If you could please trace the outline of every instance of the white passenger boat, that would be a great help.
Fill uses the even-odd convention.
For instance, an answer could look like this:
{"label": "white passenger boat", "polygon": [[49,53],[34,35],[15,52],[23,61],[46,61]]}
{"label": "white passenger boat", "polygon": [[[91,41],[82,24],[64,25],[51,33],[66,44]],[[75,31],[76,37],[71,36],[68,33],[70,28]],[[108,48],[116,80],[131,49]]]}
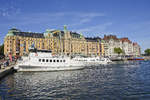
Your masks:
{"label": "white passenger boat", "polygon": [[84,62],[85,62],[85,66],[95,66],[104,65],[112,62],[109,58],[99,57],[84,57],[79,56],[72,58],[77,61]]}
{"label": "white passenger boat", "polygon": [[51,52],[52,51],[44,50],[38,50],[34,49],[33,51],[32,49],[27,57],[23,57],[22,61],[18,61],[15,67],[13,68],[16,69],[18,71],[52,71],[67,70],[71,70],[80,69],[84,68],[85,65],[84,62],[77,61],[67,56],[53,56]]}

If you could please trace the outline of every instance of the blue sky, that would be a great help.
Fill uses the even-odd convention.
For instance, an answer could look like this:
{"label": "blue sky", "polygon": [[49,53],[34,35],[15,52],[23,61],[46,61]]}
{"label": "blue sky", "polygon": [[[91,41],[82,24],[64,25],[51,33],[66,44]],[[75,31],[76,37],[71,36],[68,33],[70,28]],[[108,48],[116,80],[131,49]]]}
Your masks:
{"label": "blue sky", "polygon": [[142,48],[142,51],[146,49],[146,48],[150,48],[150,0],[0,0],[0,44],[3,43],[3,39],[7,33],[10,28],[15,27],[23,31],[43,32],[47,29],[58,29],[63,30],[63,25],[67,25],[69,31],[70,30],[71,31],[82,32],[84,36],[93,36],[91,37],[98,36],[103,37],[104,34],[109,34],[116,35],[119,37],[127,37],[134,42],[138,42]]}

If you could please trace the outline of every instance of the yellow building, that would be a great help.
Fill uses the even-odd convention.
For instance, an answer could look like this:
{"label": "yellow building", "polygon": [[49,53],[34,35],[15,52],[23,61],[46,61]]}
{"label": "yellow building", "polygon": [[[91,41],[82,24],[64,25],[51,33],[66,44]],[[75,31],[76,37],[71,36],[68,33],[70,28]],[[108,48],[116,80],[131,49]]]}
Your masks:
{"label": "yellow building", "polygon": [[47,29],[46,32],[42,33],[24,32],[21,31],[17,29],[13,28],[9,30],[4,40],[4,53],[6,56],[10,53],[14,56],[18,55],[21,56],[25,54],[29,53],[29,48],[34,45],[34,47],[38,49],[51,50],[53,54],[58,54],[62,53],[68,55],[80,54],[87,55],[94,55],[103,56],[104,54],[104,44],[102,43],[100,38],[86,38],[81,34],[79,34],[75,32],[68,31],[66,28],[66,26],[64,26],[64,30],[63,31],[57,30],[51,30]]}

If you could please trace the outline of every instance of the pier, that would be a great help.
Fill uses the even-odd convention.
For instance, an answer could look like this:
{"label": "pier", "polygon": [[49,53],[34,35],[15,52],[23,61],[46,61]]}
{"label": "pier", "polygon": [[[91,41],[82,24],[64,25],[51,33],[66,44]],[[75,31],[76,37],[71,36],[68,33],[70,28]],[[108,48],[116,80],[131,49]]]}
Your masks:
{"label": "pier", "polygon": [[145,60],[150,60],[150,56],[143,56]]}
{"label": "pier", "polygon": [[6,76],[12,73],[13,73],[13,66],[15,65],[11,65],[4,68],[1,68],[0,71],[0,80]]}

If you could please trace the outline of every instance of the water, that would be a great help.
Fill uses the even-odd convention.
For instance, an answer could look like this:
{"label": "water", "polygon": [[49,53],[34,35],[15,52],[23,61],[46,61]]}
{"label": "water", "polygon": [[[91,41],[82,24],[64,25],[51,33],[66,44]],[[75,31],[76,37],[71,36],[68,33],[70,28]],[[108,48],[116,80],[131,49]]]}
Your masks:
{"label": "water", "polygon": [[150,98],[150,61],[138,61],[134,62],[120,62],[117,64],[95,67],[91,67],[81,70],[69,71],[47,72],[23,72],[15,73],[6,77],[2,80],[0,82],[0,100],[40,100],[80,100],[134,100],[149,100]]}

